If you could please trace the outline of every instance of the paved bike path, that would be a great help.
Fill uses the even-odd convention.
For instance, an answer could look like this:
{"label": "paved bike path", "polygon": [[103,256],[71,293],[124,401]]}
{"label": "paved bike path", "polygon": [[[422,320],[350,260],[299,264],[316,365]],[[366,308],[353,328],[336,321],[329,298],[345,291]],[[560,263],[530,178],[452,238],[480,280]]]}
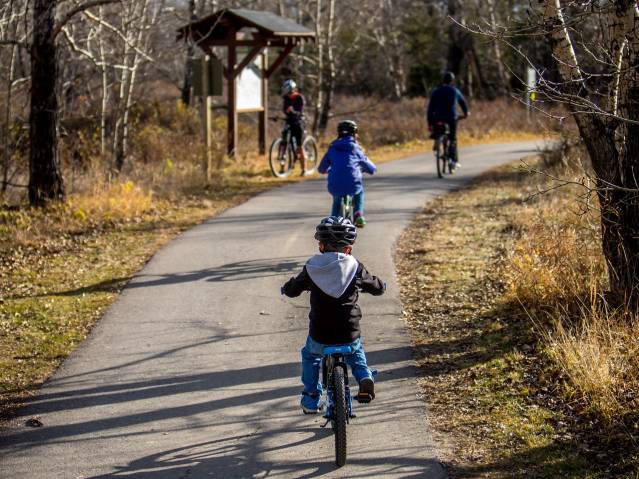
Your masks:
{"label": "paved bike path", "polygon": [[[431,153],[381,165],[378,175],[366,180],[367,225],[355,245],[355,255],[373,272],[388,282],[388,293],[381,297],[362,296],[364,341],[370,365],[378,370],[378,398],[368,406],[355,405],[358,416],[348,428],[348,466],[335,470],[331,428],[321,429],[321,418],[301,415],[298,405],[300,360],[299,353],[307,332],[308,295],[292,300],[279,296],[280,285],[299,269],[316,248],[312,228],[331,204],[323,181],[311,181],[273,189],[189,231],[166,246],[137,274],[82,346],[64,364],[14,422],[0,434],[0,478],[203,478],[410,477],[445,478],[430,436],[425,405],[418,393],[408,334],[405,329],[391,254],[395,239],[427,199],[458,187],[489,167],[534,153],[537,144],[529,142],[472,147],[463,150],[464,168],[456,175],[439,181],[434,175],[435,165]],[[44,427],[27,428],[25,420],[38,415]]]}

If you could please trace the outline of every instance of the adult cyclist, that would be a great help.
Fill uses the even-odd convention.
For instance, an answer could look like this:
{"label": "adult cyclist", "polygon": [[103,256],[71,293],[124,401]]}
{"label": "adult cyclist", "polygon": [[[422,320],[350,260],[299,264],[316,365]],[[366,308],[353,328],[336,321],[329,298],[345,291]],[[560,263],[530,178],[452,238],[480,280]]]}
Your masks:
{"label": "adult cyclist", "polygon": [[302,176],[306,175],[306,158],[304,150],[302,146],[305,126],[304,121],[304,111],[305,100],[303,96],[299,91],[296,83],[293,79],[288,79],[283,82],[282,89],[283,111],[286,116],[286,123],[288,124],[292,137],[296,140],[298,158],[301,160]]}
{"label": "adult cyclist", "polygon": [[459,117],[457,109],[458,104],[463,112],[462,118],[467,118],[470,113],[466,100],[460,90],[454,86],[455,77],[452,72],[445,72],[442,80],[442,84],[432,91],[428,104],[427,113],[427,120],[429,130],[432,134],[434,126],[438,123],[445,123],[449,126],[450,155],[453,162],[453,169],[460,166],[457,153],[457,124]]}

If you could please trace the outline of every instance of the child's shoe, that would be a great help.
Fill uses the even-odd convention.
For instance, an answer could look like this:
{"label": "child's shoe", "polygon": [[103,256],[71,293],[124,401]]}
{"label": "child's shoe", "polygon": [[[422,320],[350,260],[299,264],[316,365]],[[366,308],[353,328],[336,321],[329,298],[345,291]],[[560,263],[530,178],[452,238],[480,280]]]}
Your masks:
{"label": "child's shoe", "polygon": [[355,219],[355,226],[359,228],[364,228],[364,227],[366,224],[365,218],[361,215]]}
{"label": "child's shoe", "polygon": [[368,377],[362,379],[359,384],[359,391],[356,397],[359,403],[369,403],[375,398],[374,383],[373,379]]}
{"label": "child's shoe", "polygon": [[318,394],[311,394],[306,392],[302,392],[301,407],[305,415],[306,414],[316,414],[322,411],[320,401],[322,397]]}

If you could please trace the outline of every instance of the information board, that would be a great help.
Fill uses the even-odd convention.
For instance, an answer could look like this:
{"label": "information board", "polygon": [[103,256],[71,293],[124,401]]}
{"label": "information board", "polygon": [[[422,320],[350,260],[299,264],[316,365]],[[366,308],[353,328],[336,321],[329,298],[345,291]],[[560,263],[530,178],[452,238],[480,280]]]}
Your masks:
{"label": "information board", "polygon": [[253,62],[243,69],[236,79],[236,86],[237,90],[236,99],[237,112],[254,112],[263,110],[263,103],[262,84],[261,67],[263,60],[263,54],[257,56]]}

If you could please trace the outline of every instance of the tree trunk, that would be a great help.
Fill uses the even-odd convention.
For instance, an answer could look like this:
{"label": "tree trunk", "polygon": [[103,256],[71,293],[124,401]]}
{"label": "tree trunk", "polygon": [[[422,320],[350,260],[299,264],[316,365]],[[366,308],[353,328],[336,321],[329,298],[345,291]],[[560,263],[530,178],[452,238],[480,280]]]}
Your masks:
{"label": "tree trunk", "polygon": [[639,103],[639,73],[636,67],[639,56],[639,38],[636,27],[639,17],[634,0],[624,0],[611,7],[608,19],[611,29],[611,56],[618,59],[615,63],[616,70],[611,80],[612,113],[622,119],[610,118],[595,111],[583,112],[584,106],[573,100],[580,97],[583,80],[577,56],[563,16],[561,0],[546,0],[544,13],[547,24],[544,29],[551,32],[551,43],[561,77],[570,99],[568,105],[574,116],[582,139],[586,147],[596,175],[601,214],[602,248],[607,263],[611,291],[618,301],[635,313],[639,312],[639,197],[636,192],[639,188]]}
{"label": "tree trunk", "polygon": [[320,115],[318,128],[322,133],[326,130],[330,114],[332,97],[335,80],[335,61],[334,54],[333,35],[335,15],[335,0],[329,0],[328,22],[326,36],[326,51],[327,55],[326,70],[321,87],[324,92],[324,97]]}
{"label": "tree trunk", "polygon": [[319,126],[319,119],[323,106],[324,94],[322,86],[323,82],[324,66],[324,49],[321,24],[322,18],[322,0],[316,0],[316,24],[317,54],[317,89],[313,122],[312,129],[314,135],[317,135]]}
{"label": "tree trunk", "polygon": [[29,200],[32,205],[42,205],[51,200],[64,200],[64,188],[58,156],[58,103],[56,93],[57,68],[54,32],[54,25],[56,1],[50,0],[33,0],[33,40],[31,48],[31,105],[29,122],[30,128],[30,165]]}
{"label": "tree trunk", "polygon": [[[184,78],[181,97],[183,103],[187,106],[191,104],[192,76],[193,78],[193,64],[195,51],[192,42],[188,41],[187,44],[186,59],[184,73]],[[189,0],[189,16],[191,23],[197,20],[195,0]]]}
{"label": "tree trunk", "polygon": [[[461,68],[464,58],[464,49],[463,40],[464,34],[455,23],[451,23],[449,27],[449,41],[447,59],[447,69],[457,76],[459,76],[461,72]],[[456,19],[458,12],[458,0],[448,0],[448,16]]]}

